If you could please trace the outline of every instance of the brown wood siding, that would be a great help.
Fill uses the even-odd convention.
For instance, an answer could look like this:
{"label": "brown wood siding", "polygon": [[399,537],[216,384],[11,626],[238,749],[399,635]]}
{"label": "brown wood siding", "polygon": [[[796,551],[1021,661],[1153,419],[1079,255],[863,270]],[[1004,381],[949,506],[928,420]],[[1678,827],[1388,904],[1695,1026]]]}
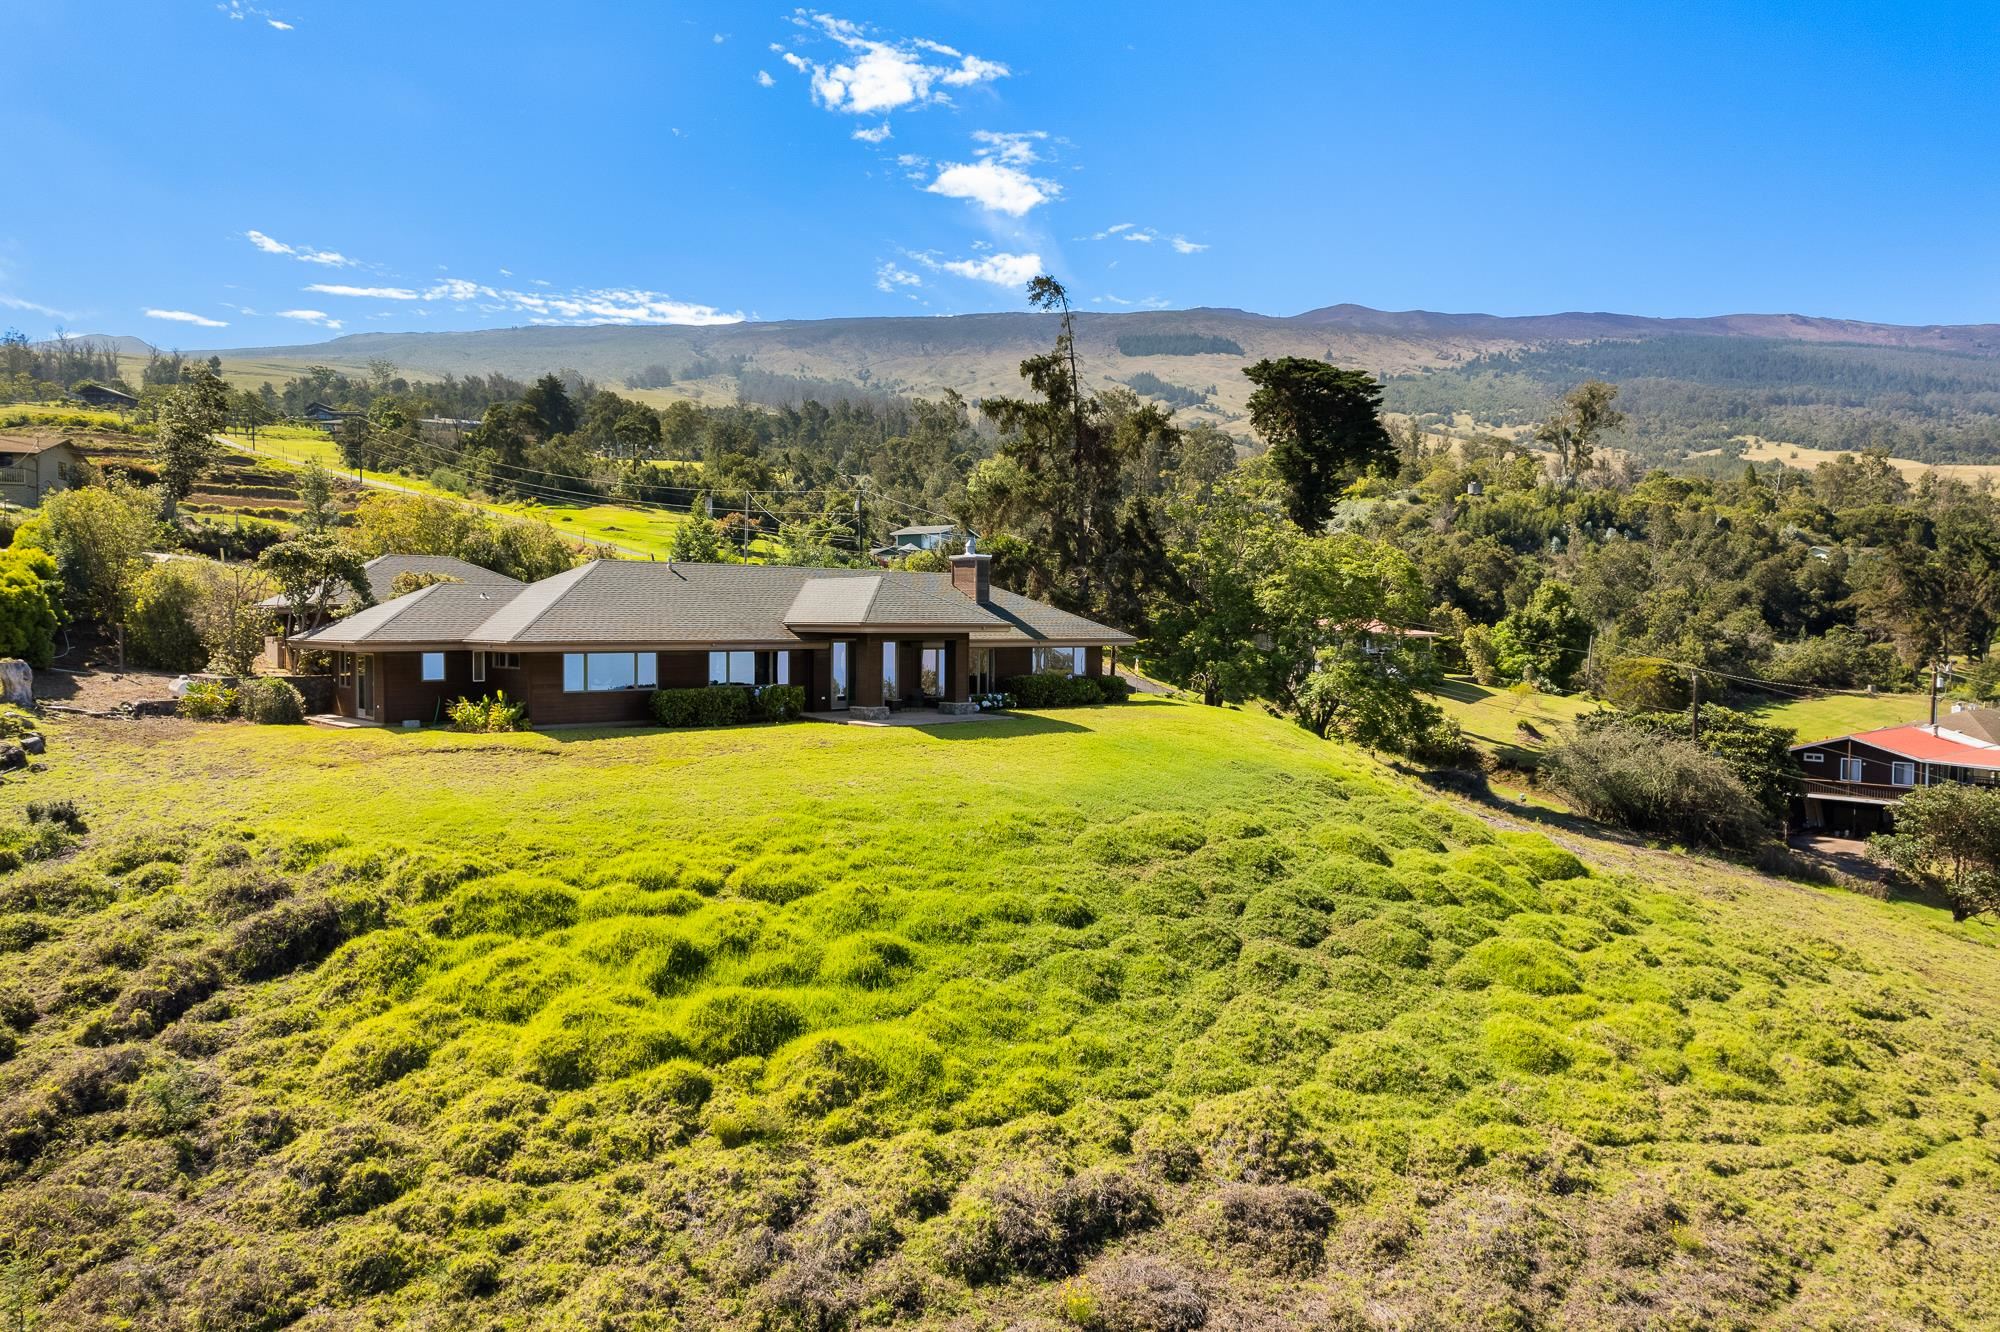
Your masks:
{"label": "brown wood siding", "polygon": [[1032,647],[1006,647],[993,649],[993,668],[996,680],[1003,680],[1016,676],[1032,673]]}
{"label": "brown wood siding", "polygon": [[377,719],[392,727],[412,720],[425,724],[444,720],[444,708],[457,698],[485,690],[487,686],[474,686],[471,680],[471,655],[469,651],[444,652],[445,678],[441,681],[422,681],[422,653],[376,653]]}
{"label": "brown wood siding", "polygon": [[[1843,737],[1813,745],[1797,752],[1799,766],[1807,778],[1836,782],[1842,781],[1840,759],[1850,757],[1862,760],[1860,783],[1887,786],[1893,784],[1892,763],[1915,761],[1918,779],[1922,779],[1924,764],[1919,761],[1909,760],[1874,746]],[[1823,755],[1821,762],[1808,762],[1805,757],[1809,752]]]}

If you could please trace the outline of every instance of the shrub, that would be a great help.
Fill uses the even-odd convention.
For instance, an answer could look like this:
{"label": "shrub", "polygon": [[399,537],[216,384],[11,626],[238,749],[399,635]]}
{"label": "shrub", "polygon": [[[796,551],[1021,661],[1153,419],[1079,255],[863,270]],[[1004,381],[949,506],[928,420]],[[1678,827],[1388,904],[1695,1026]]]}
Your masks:
{"label": "shrub", "polygon": [[525,703],[510,701],[503,690],[476,700],[460,697],[448,707],[447,714],[454,730],[465,732],[505,732],[526,729],[527,711]]}
{"label": "shrub", "polygon": [[1312,1273],[1322,1262],[1325,1236],[1333,1219],[1333,1210],[1317,1193],[1291,1184],[1238,1184],[1228,1185],[1203,1202],[1193,1218],[1194,1229],[1211,1244],[1257,1272],[1275,1276],[1302,1276]]}
{"label": "shrub", "polygon": [[178,704],[178,712],[182,717],[202,721],[218,721],[227,719],[236,708],[237,691],[215,682],[197,682],[189,685]]}
{"label": "shrub", "polygon": [[1474,945],[1450,971],[1453,981],[1469,989],[1498,984],[1539,996],[1569,995],[1580,990],[1581,971],[1569,955],[1557,946],[1540,939],[1495,937]]}
{"label": "shrub", "polygon": [[1015,707],[1037,709],[1092,705],[1100,703],[1124,701],[1129,695],[1129,685],[1120,677],[1090,676],[1067,676],[1052,674],[1030,674],[1010,677],[1001,681],[1002,690],[1011,697]]}
{"label": "shrub", "polygon": [[654,717],[663,727],[676,728],[740,725],[753,719],[755,701],[751,691],[736,686],[711,686],[702,688],[662,689],[654,692],[651,700]]}
{"label": "shrub", "polygon": [[773,722],[788,722],[796,720],[805,710],[806,694],[804,687],[796,685],[768,685],[756,692],[756,712],[762,719]]}
{"label": "shrub", "polygon": [[25,808],[29,823],[48,823],[64,828],[73,833],[81,834],[87,831],[87,825],[79,807],[73,798],[31,801]]}
{"label": "shrub", "polygon": [[1702,752],[1687,741],[1659,736],[1638,727],[1612,721],[1581,728],[1543,753],[1538,768],[1538,778],[1593,818],[1686,842],[1732,847],[1749,847],[1763,835],[1756,800],[1722,759]]}
{"label": "shrub", "polygon": [[256,724],[302,724],[305,716],[305,704],[299,690],[286,680],[262,677],[243,681],[237,692],[239,712],[247,719]]}
{"label": "shrub", "polygon": [[205,592],[205,583],[193,561],[170,559],[155,563],[138,578],[132,609],[126,621],[128,651],[134,663],[166,670],[191,671],[202,669],[209,657],[195,625],[195,611]]}

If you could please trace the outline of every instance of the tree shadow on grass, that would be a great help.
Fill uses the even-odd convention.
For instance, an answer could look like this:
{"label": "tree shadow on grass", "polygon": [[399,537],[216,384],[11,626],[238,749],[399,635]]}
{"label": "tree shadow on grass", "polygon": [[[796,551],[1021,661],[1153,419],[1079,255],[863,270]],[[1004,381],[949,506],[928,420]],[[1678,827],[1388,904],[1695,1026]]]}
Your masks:
{"label": "tree shadow on grass", "polygon": [[996,740],[1059,733],[1085,733],[1095,728],[1052,717],[1007,714],[994,720],[969,723],[944,723],[906,728],[936,739],[954,741]]}

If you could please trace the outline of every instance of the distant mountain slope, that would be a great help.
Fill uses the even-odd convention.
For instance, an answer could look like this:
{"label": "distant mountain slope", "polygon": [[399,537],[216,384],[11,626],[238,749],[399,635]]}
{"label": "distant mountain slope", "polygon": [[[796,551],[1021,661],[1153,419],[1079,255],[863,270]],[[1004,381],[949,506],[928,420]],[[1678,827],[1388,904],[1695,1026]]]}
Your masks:
{"label": "distant mountain slope", "polygon": [[[1600,376],[1621,384],[1634,424],[1627,443],[1650,457],[1671,458],[1751,434],[1828,447],[1887,447],[1929,461],[2000,461],[2000,324],[1916,327],[1775,313],[1665,319],[1589,311],[1523,317],[1382,310],[1342,303],[1283,318],[1230,308],[1078,314],[1078,343],[1085,374],[1100,389],[1139,380],[1188,419],[1247,432],[1245,363],[1267,356],[1316,356],[1390,377],[1390,407],[1457,425],[1519,425],[1538,419],[1556,395],[1580,379]],[[220,352],[237,380],[284,379],[315,363],[355,369],[378,357],[416,375],[505,373],[519,378],[565,368],[610,385],[647,385],[642,397],[781,403],[848,393],[936,396],[950,388],[972,399],[1019,391],[1018,364],[1053,341],[1055,317],[1023,312],[937,317],[885,317],[759,322],[716,327],[529,327],[461,332],[360,333],[312,345],[241,348]]]}

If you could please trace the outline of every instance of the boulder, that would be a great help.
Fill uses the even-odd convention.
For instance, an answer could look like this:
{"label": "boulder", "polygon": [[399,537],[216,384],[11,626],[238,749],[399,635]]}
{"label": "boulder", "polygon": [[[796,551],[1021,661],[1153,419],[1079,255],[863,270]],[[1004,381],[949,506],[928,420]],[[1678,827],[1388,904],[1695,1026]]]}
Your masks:
{"label": "boulder", "polygon": [[40,733],[30,732],[20,737],[19,743],[24,752],[30,755],[40,755],[45,752],[46,744],[45,739]]}
{"label": "boulder", "polygon": [[13,770],[25,767],[28,761],[26,753],[21,745],[12,741],[0,741],[0,770]]}
{"label": "boulder", "polygon": [[0,702],[26,708],[34,707],[33,684],[33,670],[24,660],[13,658],[0,659]]}

